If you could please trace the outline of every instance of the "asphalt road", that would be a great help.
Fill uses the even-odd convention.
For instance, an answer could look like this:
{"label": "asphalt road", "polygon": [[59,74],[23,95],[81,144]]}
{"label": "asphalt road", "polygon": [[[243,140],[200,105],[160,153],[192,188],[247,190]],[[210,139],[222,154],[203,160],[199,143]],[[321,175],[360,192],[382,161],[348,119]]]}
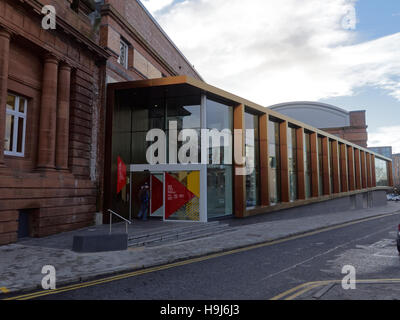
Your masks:
{"label": "asphalt road", "polygon": [[[341,280],[344,276],[342,272],[343,265],[355,266],[357,279],[400,279],[400,261],[395,244],[397,227],[400,222],[400,214],[343,227],[335,230],[327,231],[259,248],[223,256],[172,268],[165,270],[157,271],[107,283],[40,297],[37,299],[65,299],[84,300],[88,299],[121,300],[260,300],[270,299],[286,291],[308,282],[327,280]],[[385,290],[375,290],[373,286],[359,290],[348,291],[343,295],[342,289],[337,287],[331,293],[330,299],[357,299],[358,291],[365,299],[369,292],[374,299],[386,299]],[[291,298],[302,299],[313,299],[309,292]],[[386,284],[391,290],[400,286],[395,284]]]}

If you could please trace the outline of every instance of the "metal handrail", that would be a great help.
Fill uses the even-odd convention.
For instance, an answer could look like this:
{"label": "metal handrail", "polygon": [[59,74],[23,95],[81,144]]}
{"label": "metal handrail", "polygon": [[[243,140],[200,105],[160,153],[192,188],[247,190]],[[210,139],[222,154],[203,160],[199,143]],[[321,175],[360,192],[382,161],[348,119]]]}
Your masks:
{"label": "metal handrail", "polygon": [[117,213],[110,209],[108,209],[108,211],[110,214],[110,234],[112,234],[112,215],[114,215],[123,220],[124,222],[125,220],[126,228],[126,232],[128,235],[128,224],[132,224],[132,222],[127,219],[123,217]]}

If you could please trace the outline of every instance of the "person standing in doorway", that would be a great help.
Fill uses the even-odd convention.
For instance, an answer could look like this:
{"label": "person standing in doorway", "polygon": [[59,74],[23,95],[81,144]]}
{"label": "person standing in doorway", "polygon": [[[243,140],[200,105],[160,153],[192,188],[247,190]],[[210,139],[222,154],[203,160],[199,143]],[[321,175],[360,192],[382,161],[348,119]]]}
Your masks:
{"label": "person standing in doorway", "polygon": [[148,214],[149,210],[149,197],[150,199],[149,190],[149,186],[148,182],[145,182],[143,186],[140,189],[139,193],[139,197],[141,205],[138,217],[139,219],[143,218],[141,219],[146,222]]}

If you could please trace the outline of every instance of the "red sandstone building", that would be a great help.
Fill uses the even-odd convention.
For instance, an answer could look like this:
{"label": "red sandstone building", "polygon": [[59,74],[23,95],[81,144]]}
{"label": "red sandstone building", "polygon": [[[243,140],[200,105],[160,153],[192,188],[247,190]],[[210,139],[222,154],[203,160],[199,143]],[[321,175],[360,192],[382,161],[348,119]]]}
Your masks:
{"label": "red sandstone building", "polygon": [[[102,210],[102,194],[105,112],[105,85],[110,82],[145,79],[186,74],[199,79],[201,78],[138,1],[112,0],[98,1],[82,0],[0,0],[0,245],[15,242],[19,236],[43,236],[87,226],[93,224],[95,213]],[[42,9],[45,4],[56,7],[56,30],[42,30]]]}

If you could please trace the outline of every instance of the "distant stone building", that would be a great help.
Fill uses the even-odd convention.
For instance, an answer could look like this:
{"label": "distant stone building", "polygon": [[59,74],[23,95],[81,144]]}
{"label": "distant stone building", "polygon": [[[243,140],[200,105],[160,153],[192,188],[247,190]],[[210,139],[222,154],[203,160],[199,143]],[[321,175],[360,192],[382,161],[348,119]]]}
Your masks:
{"label": "distant stone building", "polygon": [[366,119],[366,111],[364,110],[350,112],[335,106],[318,102],[289,102],[270,106],[271,109],[310,125],[318,128],[363,147],[367,147],[368,137]]}

